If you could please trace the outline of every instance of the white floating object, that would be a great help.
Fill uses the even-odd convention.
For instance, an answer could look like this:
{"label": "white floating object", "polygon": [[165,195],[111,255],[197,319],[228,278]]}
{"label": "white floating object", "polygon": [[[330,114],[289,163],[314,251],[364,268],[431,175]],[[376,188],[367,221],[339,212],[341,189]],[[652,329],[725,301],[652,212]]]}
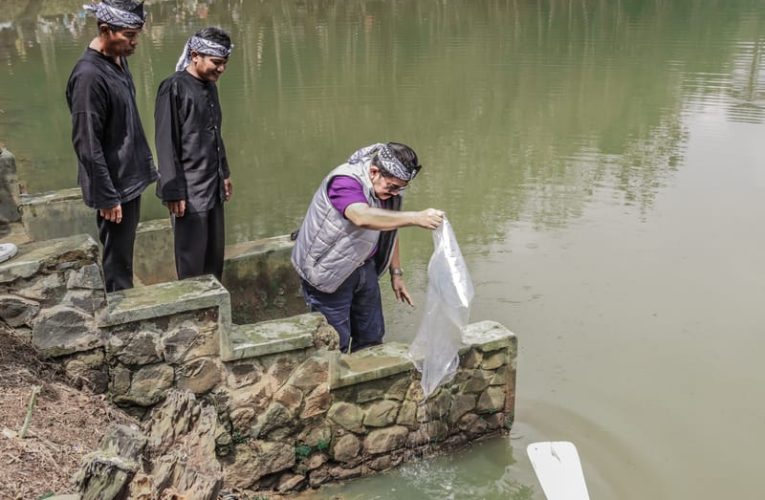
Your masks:
{"label": "white floating object", "polygon": [[3,262],[11,258],[16,255],[18,249],[16,245],[12,243],[2,243],[0,246],[0,262]]}
{"label": "white floating object", "polygon": [[589,500],[589,497],[578,453],[574,444],[570,442],[539,442],[528,444],[527,453],[547,500]]}

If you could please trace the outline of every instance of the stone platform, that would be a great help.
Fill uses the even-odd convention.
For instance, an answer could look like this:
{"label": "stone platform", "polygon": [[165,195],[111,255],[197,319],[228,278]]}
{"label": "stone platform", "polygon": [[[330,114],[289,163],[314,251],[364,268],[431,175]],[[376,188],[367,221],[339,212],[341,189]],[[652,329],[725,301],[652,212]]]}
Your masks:
{"label": "stone platform", "polygon": [[[287,491],[373,473],[393,467],[409,459],[449,449],[509,428],[513,418],[516,336],[495,322],[474,323],[466,331],[457,376],[426,400],[422,396],[418,376],[404,344],[388,343],[348,355],[337,352],[338,336],[321,315],[315,313],[241,325],[232,323],[230,292],[210,276],[164,283],[105,294],[98,264],[98,247],[91,237],[82,235],[22,245],[17,257],[0,265],[0,317],[30,339],[42,353],[64,365],[71,377],[99,392],[107,392],[114,402],[155,426],[165,413],[163,401],[180,390],[185,407],[215,408],[214,418],[205,425],[210,429],[217,465],[204,471],[216,477],[210,484],[259,491]],[[122,476],[127,480],[144,473],[135,470]],[[102,481],[83,481],[90,489]],[[187,471],[194,477],[202,477],[200,471]]]}
{"label": "stone platform", "polygon": [[[139,229],[136,273],[145,286],[108,294],[104,290],[97,243],[87,234],[27,242],[20,231],[12,231],[20,245],[17,257],[0,264],[0,318],[35,345],[43,355],[62,364],[73,381],[108,395],[114,403],[144,420],[144,430],[112,429],[102,451],[94,454],[78,480],[84,498],[101,498],[110,487],[134,496],[158,497],[168,491],[212,499],[224,486],[254,492],[285,492],[379,472],[416,457],[442,452],[508,430],[514,414],[516,335],[491,320],[473,324],[465,330],[457,375],[425,400],[406,344],[388,343],[348,355],[339,353],[337,334],[318,313],[307,314],[289,260],[292,244],[286,236],[228,246],[223,284],[210,276],[176,282],[172,268],[172,237],[167,220],[144,222]],[[72,231],[86,218],[77,192],[63,192],[24,198],[24,225],[32,236],[47,225],[66,220],[75,225],[61,230]]]}

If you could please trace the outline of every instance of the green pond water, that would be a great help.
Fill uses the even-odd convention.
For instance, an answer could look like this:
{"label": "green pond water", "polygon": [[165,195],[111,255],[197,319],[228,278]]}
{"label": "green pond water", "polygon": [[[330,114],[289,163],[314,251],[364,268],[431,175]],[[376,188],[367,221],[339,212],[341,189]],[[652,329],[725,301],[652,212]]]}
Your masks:
{"label": "green pond water", "polygon": [[[230,30],[236,49],[220,85],[226,142],[236,191],[227,211],[229,243],[288,233],[297,227],[321,178],[360,146],[390,139],[415,147],[425,168],[405,196],[408,209],[435,207],[447,210],[477,288],[471,318],[498,320],[519,335],[517,416],[511,436],[480,443],[463,452],[405,466],[387,474],[319,490],[315,496],[348,499],[543,499],[524,449],[537,440],[568,440],[577,443],[592,499],[762,499],[762,451],[765,447],[765,372],[760,365],[765,346],[765,139],[764,2],[751,0],[259,1],[185,1],[151,2],[151,16],[131,64],[147,136],[153,137],[153,102],[158,83],[172,71],[186,36],[208,23]],[[94,23],[82,14],[79,1],[3,0],[0,15],[0,141],[17,155],[20,177],[29,193],[75,186],[76,173],[64,89],[70,69],[94,33]],[[426,230],[402,230],[402,255],[408,284],[418,308],[397,305],[383,282],[389,340],[411,340],[417,331],[425,298],[431,238]],[[166,216],[150,189],[144,197],[144,220]]]}

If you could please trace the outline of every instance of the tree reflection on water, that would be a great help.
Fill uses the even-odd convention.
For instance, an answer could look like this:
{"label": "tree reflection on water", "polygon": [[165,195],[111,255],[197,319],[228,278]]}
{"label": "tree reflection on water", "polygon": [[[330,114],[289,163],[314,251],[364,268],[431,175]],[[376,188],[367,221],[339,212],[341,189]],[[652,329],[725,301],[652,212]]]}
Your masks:
{"label": "tree reflection on water", "polygon": [[[463,1],[251,2],[221,0],[149,2],[150,17],[137,54],[130,60],[147,133],[152,136],[152,110],[155,88],[171,69],[186,35],[208,23],[229,28],[237,46],[226,78],[221,85],[227,126],[226,139],[243,188],[232,221],[238,241],[294,230],[319,179],[357,147],[384,138],[411,143],[423,159],[425,176],[414,185],[418,205],[449,205],[451,220],[479,242],[501,239],[505,220],[521,220],[535,225],[556,226],[577,218],[594,196],[649,210],[659,190],[684,162],[685,114],[706,102],[722,102],[731,121],[762,122],[764,105],[761,64],[764,9],[754,0],[695,2],[630,0],[619,2],[550,0],[537,2],[510,0]],[[61,95],[70,67],[92,34],[93,21],[81,11],[81,1],[9,1],[0,35],[0,57],[13,77],[2,84],[0,132],[17,156],[32,191],[73,186],[73,173],[58,166],[72,163],[68,118]],[[27,120],[44,111],[51,119],[31,126]],[[304,181],[295,186],[291,180],[305,175]]]}

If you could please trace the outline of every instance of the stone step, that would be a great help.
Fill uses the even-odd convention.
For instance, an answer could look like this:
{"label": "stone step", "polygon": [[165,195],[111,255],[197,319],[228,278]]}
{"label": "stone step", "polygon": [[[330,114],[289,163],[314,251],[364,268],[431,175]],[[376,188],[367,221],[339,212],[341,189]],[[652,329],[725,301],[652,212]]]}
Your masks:
{"label": "stone step", "polygon": [[[287,234],[275,237],[227,245],[225,249],[225,261],[222,282],[231,293],[231,303],[233,318],[238,323],[243,324],[285,317],[305,312],[306,308],[300,290],[299,280],[290,262],[291,251],[293,243]],[[22,195],[20,206],[24,230],[31,239],[38,241],[81,233],[86,233],[97,239],[95,210],[86,207],[82,201],[79,187],[56,191]],[[158,219],[143,221],[137,227],[133,265],[135,286],[144,286],[176,280],[173,235],[169,216]]]}
{"label": "stone step", "polygon": [[362,350],[355,353],[339,355],[336,360],[336,370],[330,377],[330,388],[335,389],[383,378],[400,373],[410,371],[415,367],[407,354],[409,348],[408,344],[397,342],[389,342]]}
{"label": "stone step", "polygon": [[69,188],[50,192],[27,194],[22,194],[20,200],[20,208],[23,224],[28,235],[34,240],[40,241],[47,239],[63,237],[74,234],[87,233],[96,238],[97,236],[95,210],[87,207],[82,201],[80,188]]}
{"label": "stone step", "polygon": [[[470,348],[475,347],[484,352],[489,352],[508,347],[512,348],[511,351],[515,351],[517,344],[517,339],[516,335],[501,324],[497,322],[488,320],[473,323],[466,326],[463,332],[463,345],[460,350],[460,354],[466,353]],[[512,357],[516,356],[512,353]]]}
{"label": "stone step", "polygon": [[252,324],[261,321],[283,318],[308,312],[300,290],[300,284],[298,276],[291,264],[291,252],[294,244],[287,235],[245,242],[226,246],[225,253],[225,261],[222,282],[231,293],[233,317],[237,324]]}
{"label": "stone step", "polygon": [[[335,369],[331,375],[330,388],[335,389],[383,378],[414,369],[413,359],[408,355],[409,345],[404,343],[394,342],[389,342],[353,353],[349,355],[337,353]],[[511,357],[515,357],[516,336],[501,324],[493,321],[483,321],[469,324],[463,333],[463,344],[459,350],[459,354],[464,354],[474,348],[484,352],[491,352],[506,348],[512,348]]]}
{"label": "stone step", "polygon": [[0,236],[1,234],[0,243],[12,243],[18,246],[31,242],[31,240],[27,234],[21,222],[14,222],[4,225],[3,221],[0,218]]}
{"label": "stone step", "polygon": [[294,244],[291,240],[289,235],[281,235],[275,237],[227,245],[225,249],[225,257],[227,262],[245,259],[250,259],[253,257],[271,254],[275,252],[285,251],[289,255]]}
{"label": "stone step", "polygon": [[230,354],[223,360],[228,361],[255,357],[313,347],[314,343],[314,333],[321,327],[327,323],[319,313],[308,313],[287,318],[243,325],[234,325],[231,330],[229,336]]}
{"label": "stone step", "polygon": [[99,319],[99,326],[109,326],[168,316],[184,312],[217,307],[221,329],[226,330],[231,327],[230,299],[228,291],[211,275],[124,290],[107,294],[107,307],[104,314]]}
{"label": "stone step", "polygon": [[95,260],[98,248],[94,240],[87,235],[82,234],[58,239],[39,242],[32,242],[19,246],[17,254],[12,258],[0,264],[0,283],[10,283],[19,278],[23,279],[32,277],[42,269],[55,267],[60,263],[67,264],[71,261],[78,259],[87,260]]}

